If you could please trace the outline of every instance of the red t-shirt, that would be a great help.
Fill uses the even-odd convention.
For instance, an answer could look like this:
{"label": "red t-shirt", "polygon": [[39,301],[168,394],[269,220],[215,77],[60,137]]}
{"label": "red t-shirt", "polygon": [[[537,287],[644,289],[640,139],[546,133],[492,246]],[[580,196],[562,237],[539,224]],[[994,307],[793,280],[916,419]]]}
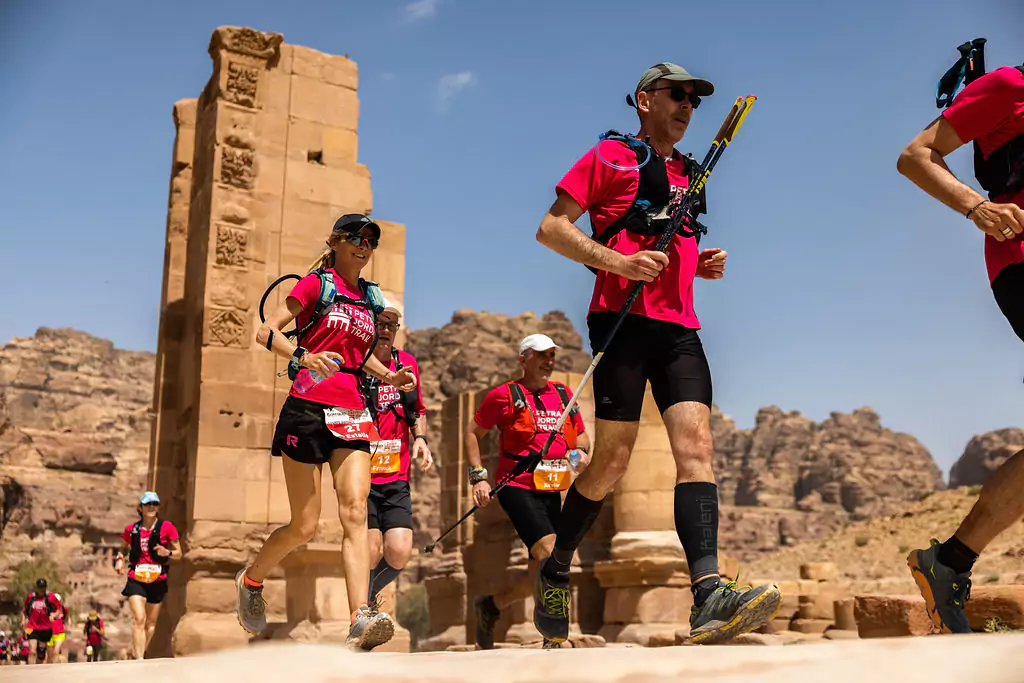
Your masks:
{"label": "red t-shirt", "polygon": [[[1016,68],[1002,67],[976,80],[962,91],[943,115],[964,143],[977,141],[982,153],[986,158],[994,151],[1012,139],[1024,133],[1024,75]],[[1020,235],[1012,240],[1001,242],[990,236],[985,237],[985,258],[990,282],[1005,266],[1024,262],[1024,240]],[[995,197],[994,201],[1002,203],[1014,203],[1024,209],[1024,189],[1011,196]]]}
{"label": "red t-shirt", "polygon": [[94,632],[89,628],[90,624],[101,630],[104,628],[102,619],[98,619],[93,622],[91,621],[87,621],[85,626],[86,640],[87,645],[97,646],[102,644],[102,636],[98,633]]}
{"label": "red t-shirt", "polygon": [[50,613],[62,611],[63,606],[53,593],[49,592],[43,596],[38,595],[33,591],[26,596],[23,611],[28,618],[26,628],[33,630],[50,630],[52,625]]}
{"label": "red t-shirt", "polygon": [[[639,171],[616,170],[597,158],[595,146],[582,157],[557,184],[556,191],[567,193],[586,211],[597,234],[623,216],[633,203],[639,186]],[[696,240],[676,235],[668,249],[669,264],[653,282],[645,285],[632,308],[631,313],[696,329],[700,327],[693,305],[693,287],[699,252]],[[614,274],[602,271],[597,275],[589,312],[619,312],[636,283]],[[655,248],[660,236],[646,236],[622,230],[607,243],[608,248],[627,255]],[[599,143],[601,156],[618,166],[636,166],[636,154],[621,141],[606,140]],[[676,200],[688,185],[684,162],[677,155],[666,163],[672,199]]]}
{"label": "red t-shirt", "polygon": [[28,657],[30,653],[30,642],[24,635],[19,641],[19,649],[20,655],[24,657]]}
{"label": "red t-shirt", "polygon": [[[371,443],[371,480],[373,484],[384,484],[400,480],[408,481],[411,461],[410,427],[404,419],[405,411],[401,403],[399,390],[392,385],[381,382],[378,386],[378,406],[377,429],[381,440]],[[411,354],[398,350],[398,359],[404,367],[411,367],[417,380],[416,395],[416,416],[425,414],[422,396],[418,364]],[[392,371],[397,371],[398,366],[393,357],[388,367]]]}
{"label": "red t-shirt", "polygon": [[[167,559],[150,554],[151,530],[140,524],[139,535],[141,553],[137,565],[129,567],[127,576],[131,579],[135,579],[135,567],[141,565],[159,565]],[[179,533],[170,521],[163,520],[160,532],[159,545],[171,550],[169,543],[179,539]],[[132,530],[134,523],[126,526],[120,538],[130,545],[132,541]],[[155,581],[166,580],[167,574],[161,571]]]}
{"label": "red t-shirt", "polygon": [[[530,451],[540,451],[563,411],[562,399],[550,381],[544,389],[535,393],[518,382],[533,411],[538,429],[529,447],[505,452],[503,435],[501,449],[495,482],[512,470],[520,457],[528,455]],[[489,391],[473,418],[482,429],[500,428],[503,432],[515,422],[516,415],[512,405],[508,386],[502,385]],[[546,460],[565,460],[569,451],[563,435],[558,434],[546,456]],[[537,491],[534,474],[525,471],[510,482],[510,486]],[[582,434],[586,428],[578,412],[570,418],[578,434]],[[566,392],[571,400],[572,392],[566,386]],[[543,410],[538,407],[538,398]]]}
{"label": "red t-shirt", "polygon": [[[377,336],[374,316],[367,308],[344,303],[337,303],[304,335],[301,343],[308,351],[316,353],[327,351],[336,352],[343,357],[345,367],[358,370],[373,347]],[[296,397],[338,408],[353,409],[365,409],[365,401],[360,391],[356,375],[348,372],[337,372],[331,377],[321,381],[304,394],[297,392],[293,385],[290,394]],[[298,282],[287,296],[301,303],[303,310],[296,320],[300,329],[311,319],[320,295],[320,280],[317,274],[311,273]],[[338,293],[360,301],[364,294],[357,288],[351,287],[330,268],[336,284]],[[297,377],[310,372],[307,368],[302,368]]]}
{"label": "red t-shirt", "polygon": [[53,634],[61,634],[65,633],[65,620],[67,617],[68,612],[66,607],[62,605],[60,610],[57,610],[56,617],[52,621],[52,628]]}

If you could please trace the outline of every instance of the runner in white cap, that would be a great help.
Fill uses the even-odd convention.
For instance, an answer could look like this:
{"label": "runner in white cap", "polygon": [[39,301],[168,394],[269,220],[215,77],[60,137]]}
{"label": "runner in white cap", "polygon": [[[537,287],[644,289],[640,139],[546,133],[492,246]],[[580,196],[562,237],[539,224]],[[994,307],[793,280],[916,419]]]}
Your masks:
{"label": "runner in white cap", "polygon": [[[468,423],[466,441],[473,500],[478,505],[485,506],[491,501],[491,486],[481,460],[480,442],[493,427],[500,430],[500,452],[496,480],[511,471],[518,460],[541,449],[571,398],[571,390],[561,383],[548,381],[554,369],[558,347],[550,337],[542,334],[532,334],[523,339],[518,348],[523,378],[496,387],[487,394],[475,415]],[[482,649],[492,649],[494,645],[494,627],[502,610],[530,595],[537,566],[551,554],[561,506],[561,493],[571,484],[572,472],[569,456],[575,450],[580,459],[577,469],[582,470],[589,462],[589,439],[578,411],[574,409],[571,419],[567,420],[545,457],[533,472],[524,472],[496,494],[498,500],[530,554],[529,570],[516,577],[505,591],[476,598],[476,643]]]}
{"label": "runner in white cap", "polygon": [[416,388],[412,391],[401,391],[391,384],[367,375],[364,380],[365,393],[381,439],[370,443],[371,463],[371,491],[367,501],[370,555],[371,564],[375,565],[370,574],[369,604],[377,604],[379,592],[398,577],[410,557],[413,543],[413,527],[409,477],[412,461],[417,461],[421,471],[426,471],[434,464],[429,446],[418,364],[412,355],[395,347],[395,339],[401,326],[402,313],[400,305],[387,302],[377,319],[378,342],[373,355],[393,373],[406,366],[411,369],[416,379]]}

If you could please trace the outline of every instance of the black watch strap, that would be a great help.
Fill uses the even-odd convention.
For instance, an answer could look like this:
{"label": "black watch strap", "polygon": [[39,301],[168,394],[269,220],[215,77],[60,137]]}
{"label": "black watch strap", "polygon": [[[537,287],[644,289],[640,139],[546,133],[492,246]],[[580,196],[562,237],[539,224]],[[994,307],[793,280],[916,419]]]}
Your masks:
{"label": "black watch strap", "polygon": [[308,351],[303,347],[298,345],[294,351],[293,350],[292,357],[296,364],[300,363],[302,356]]}

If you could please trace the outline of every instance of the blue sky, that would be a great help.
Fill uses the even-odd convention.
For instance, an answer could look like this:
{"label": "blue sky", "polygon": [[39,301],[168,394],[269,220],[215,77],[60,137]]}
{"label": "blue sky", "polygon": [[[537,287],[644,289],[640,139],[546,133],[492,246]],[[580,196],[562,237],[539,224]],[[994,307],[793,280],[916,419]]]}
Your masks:
{"label": "blue sky", "polygon": [[[7,94],[0,110],[0,222],[0,343],[43,326],[74,326],[133,349],[155,349],[175,100],[198,96],[212,69],[205,47],[217,25],[244,25],[284,33],[286,41],[352,57],[360,64],[360,159],[373,173],[374,215],[408,225],[407,324],[414,329],[442,324],[460,307],[507,313],[563,309],[582,332],[593,276],[536,244],[533,234],[561,175],[607,128],[636,128],[623,99],[647,65],[669,59],[716,83],[717,95],[704,103],[679,149],[701,156],[735,96],[756,93],[761,99],[709,184],[711,233],[701,245],[723,247],[731,254],[725,280],[698,284],[697,304],[720,407],[748,427],[761,405],[774,404],[818,419],[869,404],[888,427],[916,435],[946,469],[976,432],[1022,424],[1024,353],[992,300],[983,264],[981,235],[970,223],[927,197],[894,171],[898,152],[934,115],[934,85],[965,39],[986,36],[989,66],[1019,62],[1024,5],[1017,0],[827,3],[803,1],[708,3],[686,2],[482,2],[478,1],[77,3],[5,2],[0,10],[0,89]],[[950,160],[955,172],[970,176],[969,149]]]}

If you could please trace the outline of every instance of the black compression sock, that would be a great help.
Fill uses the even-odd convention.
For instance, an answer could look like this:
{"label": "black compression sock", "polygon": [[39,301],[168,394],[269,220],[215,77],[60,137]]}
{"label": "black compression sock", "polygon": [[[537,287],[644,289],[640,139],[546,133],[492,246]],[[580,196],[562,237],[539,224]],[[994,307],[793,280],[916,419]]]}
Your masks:
{"label": "black compression sock", "polygon": [[693,595],[694,605],[698,608],[702,606],[707,599],[721,583],[719,577],[710,577],[702,580],[697,583],[691,585],[691,591]]}
{"label": "black compression sock", "polygon": [[954,535],[944,543],[940,544],[937,554],[937,558],[940,563],[948,567],[958,574],[970,572],[979,555],[967,546]]}
{"label": "black compression sock", "polygon": [[376,567],[370,573],[369,601],[371,602],[377,594],[398,577],[402,570],[390,566],[385,559],[382,558]]}
{"label": "black compression sock", "polygon": [[568,490],[561,510],[555,545],[549,562],[544,563],[545,573],[560,575],[564,579],[568,574],[573,555],[600,512],[604,500],[591,500],[582,495],[573,484]]}
{"label": "black compression sock", "polygon": [[717,553],[719,513],[717,486],[709,482],[687,482],[677,484],[674,491],[674,508],[675,526],[687,560],[692,585],[696,585],[701,579],[710,575],[717,575],[719,571]]}

